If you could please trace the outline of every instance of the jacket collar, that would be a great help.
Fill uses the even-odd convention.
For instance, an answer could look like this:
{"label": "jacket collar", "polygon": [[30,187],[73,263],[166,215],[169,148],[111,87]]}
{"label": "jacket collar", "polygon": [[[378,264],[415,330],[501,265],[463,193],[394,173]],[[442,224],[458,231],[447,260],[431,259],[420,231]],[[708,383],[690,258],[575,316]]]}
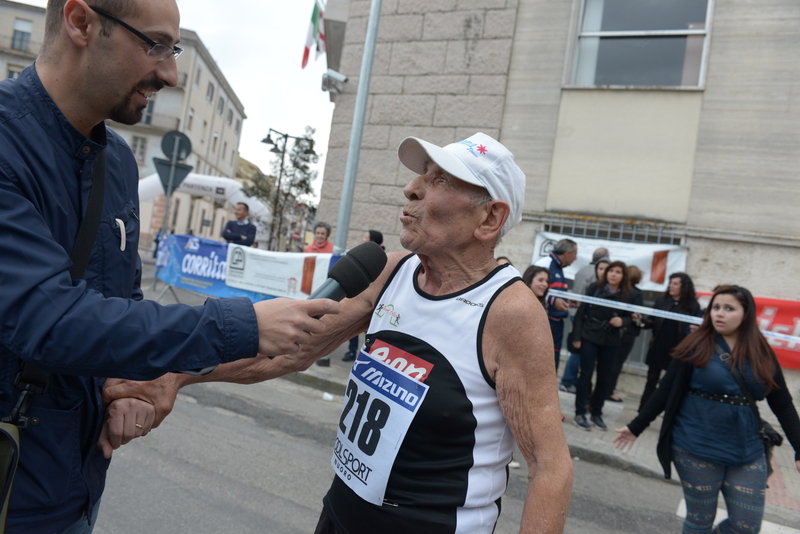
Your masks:
{"label": "jacket collar", "polygon": [[31,115],[48,134],[58,146],[62,148],[66,153],[79,160],[91,160],[96,158],[98,153],[107,146],[107,138],[105,125],[102,121],[92,131],[92,140],[82,134],[70,123],[57,106],[45,89],[36,71],[35,63],[21,73],[15,84],[15,91]]}

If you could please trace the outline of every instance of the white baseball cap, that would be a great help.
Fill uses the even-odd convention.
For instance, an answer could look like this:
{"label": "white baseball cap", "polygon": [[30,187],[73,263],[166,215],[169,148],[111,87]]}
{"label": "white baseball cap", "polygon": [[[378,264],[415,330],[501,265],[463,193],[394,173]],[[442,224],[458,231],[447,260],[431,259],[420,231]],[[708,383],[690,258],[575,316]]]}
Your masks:
{"label": "white baseball cap", "polygon": [[432,160],[444,171],[463,181],[486,189],[493,199],[508,203],[511,212],[501,231],[501,236],[521,221],[526,179],[524,173],[514,162],[514,156],[505,146],[484,133],[476,133],[467,139],[441,147],[415,137],[408,137],[401,142],[398,148],[398,157],[407,168],[420,175],[425,174],[425,163]]}

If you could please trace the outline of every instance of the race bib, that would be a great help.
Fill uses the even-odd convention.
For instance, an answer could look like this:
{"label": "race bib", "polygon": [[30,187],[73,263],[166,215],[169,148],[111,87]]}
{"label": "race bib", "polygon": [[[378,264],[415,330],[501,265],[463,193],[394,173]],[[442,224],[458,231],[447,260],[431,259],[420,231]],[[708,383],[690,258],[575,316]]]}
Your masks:
{"label": "race bib", "polygon": [[423,402],[428,389],[426,385],[362,351],[354,363],[349,377],[332,460],[332,465],[338,477],[364,500],[377,505],[382,505],[390,473],[400,447],[411,423]]}

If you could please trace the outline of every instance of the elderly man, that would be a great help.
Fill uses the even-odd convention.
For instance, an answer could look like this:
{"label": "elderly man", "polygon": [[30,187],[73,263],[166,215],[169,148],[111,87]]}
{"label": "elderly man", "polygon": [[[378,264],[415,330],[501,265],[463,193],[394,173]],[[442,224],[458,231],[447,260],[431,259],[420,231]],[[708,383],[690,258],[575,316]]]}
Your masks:
{"label": "elderly man", "polygon": [[0,81],[0,332],[0,409],[9,416],[25,385],[44,390],[34,395],[26,415],[33,423],[21,435],[21,453],[9,505],[6,533],[45,534],[91,532],[113,447],[147,432],[155,417],[152,405],[131,398],[112,403],[105,414],[101,394],[104,376],[149,380],[171,371],[199,369],[261,354],[293,352],[314,333],[322,333],[325,324],[308,316],[336,312],[340,305],[332,301],[286,301],[253,304],[247,299],[210,300],[204,307],[162,306],[143,300],[140,286],[138,172],[130,147],[102,121],[109,119],[128,124],[138,123],[152,95],[165,86],[177,86],[179,14],[175,0],[67,0],[49,0],[41,56],[15,80]]}
{"label": "elderly man", "polygon": [[[499,501],[507,486],[507,467],[516,441],[529,467],[529,484],[520,531],[526,533],[562,533],[571,492],[572,466],[562,427],[552,357],[552,341],[543,309],[511,265],[498,266],[493,254],[499,238],[520,221],[526,179],[505,147],[487,135],[480,133],[442,148],[415,138],[406,138],[399,147],[400,162],[418,175],[403,189],[407,202],[402,214],[400,240],[409,253],[391,253],[385,271],[363,294],[342,302],[342,314],[323,318],[328,328],[300,350],[307,358],[306,366],[366,328],[366,342],[351,371],[332,460],[336,475],[326,498],[316,533],[492,533],[499,514]],[[160,418],[169,409],[180,384],[211,380],[258,382],[296,369],[296,363],[277,358],[225,364],[206,377],[171,376],[152,384],[121,383],[107,390],[108,397],[136,395],[156,403]]]}

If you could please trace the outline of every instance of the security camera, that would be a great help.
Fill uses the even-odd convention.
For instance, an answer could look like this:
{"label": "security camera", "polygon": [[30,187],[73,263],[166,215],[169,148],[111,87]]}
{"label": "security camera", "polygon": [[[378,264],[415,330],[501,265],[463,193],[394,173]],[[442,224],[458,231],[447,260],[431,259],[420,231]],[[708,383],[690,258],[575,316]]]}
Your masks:
{"label": "security camera", "polygon": [[327,76],[332,79],[336,82],[341,83],[345,83],[348,81],[348,77],[334,70],[329,68],[327,71]]}

